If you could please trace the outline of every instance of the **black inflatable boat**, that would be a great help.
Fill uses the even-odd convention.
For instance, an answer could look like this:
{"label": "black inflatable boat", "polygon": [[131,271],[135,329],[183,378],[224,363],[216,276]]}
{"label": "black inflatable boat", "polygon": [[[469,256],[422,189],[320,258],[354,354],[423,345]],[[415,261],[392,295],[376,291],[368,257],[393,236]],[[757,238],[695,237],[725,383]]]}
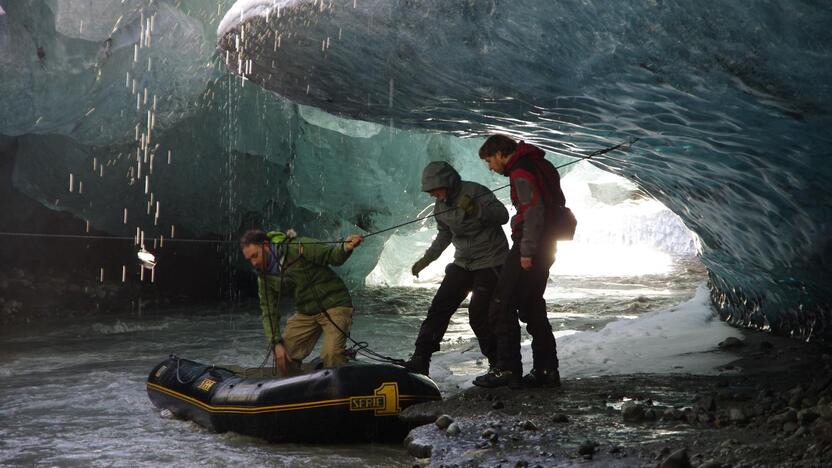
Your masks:
{"label": "black inflatable boat", "polygon": [[400,366],[385,364],[352,364],[337,368],[321,369],[305,375],[284,378],[268,377],[248,377],[229,369],[201,364],[172,355],[152,370],[146,383],[149,398],[155,406],[169,410],[177,417],[195,422],[215,432],[231,431],[274,441],[340,442],[349,441],[391,441],[403,439],[410,427],[397,416],[401,410],[416,403],[442,399],[435,383],[427,377],[409,372]]}

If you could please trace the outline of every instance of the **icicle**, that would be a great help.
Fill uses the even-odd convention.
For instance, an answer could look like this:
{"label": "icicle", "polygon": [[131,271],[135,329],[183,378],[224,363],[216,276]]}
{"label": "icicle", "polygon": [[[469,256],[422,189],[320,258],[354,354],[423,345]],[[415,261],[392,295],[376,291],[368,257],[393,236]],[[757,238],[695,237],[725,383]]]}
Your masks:
{"label": "icicle", "polygon": [[93,159],[93,171],[94,173],[97,169],[97,159],[95,156]]}
{"label": "icicle", "polygon": [[128,215],[128,211],[127,208],[124,208],[123,215],[123,224],[127,224]]}
{"label": "icicle", "polygon": [[104,268],[102,267],[100,269],[99,280],[102,284],[104,281]]}
{"label": "icicle", "polygon": [[103,178],[103,172],[104,166],[102,165],[100,166],[99,167],[99,177]]}
{"label": "icicle", "polygon": [[79,188],[78,192],[79,194],[83,194],[83,181],[79,181]]}
{"label": "icicle", "polygon": [[155,283],[155,268],[152,268],[151,271],[151,283]]}
{"label": "icicle", "polygon": [[128,70],[126,73],[126,82],[125,87],[129,89],[130,87],[130,73]]}
{"label": "icicle", "polygon": [[163,235],[160,235],[159,240],[159,246],[160,248],[164,247],[164,239]]}
{"label": "icicle", "polygon": [[69,192],[72,193],[74,189],[74,177],[72,173],[70,173],[69,176]]}
{"label": "icicle", "polygon": [[171,225],[171,231],[170,238],[175,238],[175,226],[173,225]]}
{"label": "icicle", "polygon": [[86,220],[85,232],[88,233],[90,232],[90,221],[88,220]]}
{"label": "icicle", "polygon": [[139,245],[140,235],[141,231],[139,227],[136,227],[136,232],[134,236],[134,245],[138,246]]}
{"label": "icicle", "polygon": [[148,194],[149,192],[149,176],[147,175],[145,175],[145,194]]}
{"label": "icicle", "polygon": [[126,265],[123,265],[122,268],[122,281],[123,283],[126,282]]}
{"label": "icicle", "polygon": [[171,164],[172,156],[172,150],[168,150],[167,155],[167,163],[170,164]]}
{"label": "icicle", "polygon": [[134,58],[133,62],[136,63],[138,62],[138,50],[139,46],[138,44],[134,44]]}
{"label": "icicle", "polygon": [[146,269],[142,266],[140,266],[140,281],[144,282],[144,271]]}
{"label": "icicle", "polygon": [[144,236],[145,238],[144,231],[142,230],[140,230],[140,240],[139,245],[143,247],[142,248],[144,247]]}

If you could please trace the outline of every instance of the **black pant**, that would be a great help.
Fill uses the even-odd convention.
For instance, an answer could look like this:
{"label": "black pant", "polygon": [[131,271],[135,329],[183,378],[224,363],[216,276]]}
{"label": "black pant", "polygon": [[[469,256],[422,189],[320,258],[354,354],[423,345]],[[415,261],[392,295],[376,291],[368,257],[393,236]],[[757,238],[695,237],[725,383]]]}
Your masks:
{"label": "black pant", "polygon": [[[492,299],[489,314],[495,324],[495,331],[497,346],[497,368],[522,373],[522,362],[520,348],[520,331],[518,318],[527,324],[526,330],[532,337],[533,367],[540,370],[551,370],[558,369],[556,342],[547,316],[546,305],[543,296],[549,276],[549,269],[553,263],[556,250],[554,240],[550,250],[538,254],[533,257],[532,268],[528,271],[521,268],[519,242],[515,242],[506,260]],[[540,245],[549,245],[548,241]]]}
{"label": "black pant", "polygon": [[496,356],[496,340],[489,319],[489,305],[492,292],[497,281],[499,271],[499,267],[474,270],[467,270],[454,264],[449,264],[446,268],[444,278],[432,302],[425,319],[422,323],[415,345],[415,355],[429,356],[440,349],[440,342],[446,331],[451,317],[469,293],[473,292],[468,311],[470,325],[479,342],[481,352],[492,364]]}

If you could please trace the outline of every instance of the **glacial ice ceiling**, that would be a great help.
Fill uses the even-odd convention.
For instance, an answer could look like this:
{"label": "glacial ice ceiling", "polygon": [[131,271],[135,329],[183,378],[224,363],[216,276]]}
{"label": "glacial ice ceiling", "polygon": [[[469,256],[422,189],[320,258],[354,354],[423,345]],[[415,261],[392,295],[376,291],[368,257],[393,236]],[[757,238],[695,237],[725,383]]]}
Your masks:
{"label": "glacial ice ceiling", "polygon": [[711,272],[713,299],[723,313],[740,322],[782,328],[805,335],[829,320],[832,199],[829,186],[832,9],[822,2],[786,1],[758,3],[714,2],[700,5],[679,1],[584,2],[401,0],[289,1],[109,0],[0,0],[0,139],[16,139],[14,187],[52,209],[67,210],[106,232],[130,235],[139,227],[147,237],[170,234],[171,225],[194,236],[232,235],[247,224],[293,225],[317,236],[336,237],[358,229],[373,230],[394,224],[424,207],[418,191],[418,171],[432,158],[459,164],[476,154],[477,138],[499,130],[544,146],[556,163],[632,137],[642,138],[633,149],[598,158],[594,165],[631,180],[678,214],[702,240],[703,260]]}

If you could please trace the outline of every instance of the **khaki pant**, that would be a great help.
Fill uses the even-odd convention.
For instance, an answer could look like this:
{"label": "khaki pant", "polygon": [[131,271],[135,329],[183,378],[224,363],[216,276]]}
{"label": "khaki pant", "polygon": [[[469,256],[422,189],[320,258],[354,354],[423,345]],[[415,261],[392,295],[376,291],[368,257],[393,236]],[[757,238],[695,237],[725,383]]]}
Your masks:
{"label": "khaki pant", "polygon": [[[288,318],[283,335],[284,342],[289,355],[297,365],[310,354],[322,332],[324,336],[321,348],[321,357],[325,367],[335,367],[345,364],[347,359],[344,354],[346,341],[346,334],[349,334],[352,323],[353,307],[335,307],[327,310],[325,314],[308,315],[297,313]],[[327,318],[328,314],[332,321]]]}

